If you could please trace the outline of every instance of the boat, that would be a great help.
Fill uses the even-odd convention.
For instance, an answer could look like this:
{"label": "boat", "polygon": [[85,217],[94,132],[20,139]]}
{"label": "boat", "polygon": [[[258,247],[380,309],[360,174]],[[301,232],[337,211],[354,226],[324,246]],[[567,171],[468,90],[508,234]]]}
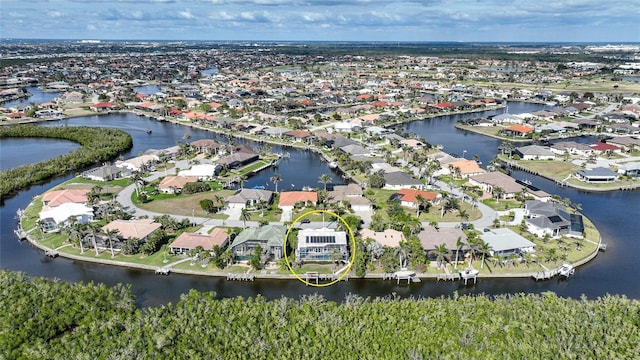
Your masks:
{"label": "boat", "polygon": [[574,274],[575,273],[575,269],[572,265],[568,264],[563,264],[558,270],[558,274],[563,277],[567,278]]}
{"label": "boat", "polygon": [[147,134],[151,134],[152,132],[152,130],[148,129],[146,131]]}
{"label": "boat", "polygon": [[527,185],[532,185],[532,182],[528,179],[523,179],[522,182],[523,183]]}
{"label": "boat", "polygon": [[265,190],[265,186],[259,185],[257,185],[253,187],[253,189],[264,190]]}
{"label": "boat", "polygon": [[335,162],[330,162],[329,165],[330,168],[333,169],[337,168],[338,164]]}

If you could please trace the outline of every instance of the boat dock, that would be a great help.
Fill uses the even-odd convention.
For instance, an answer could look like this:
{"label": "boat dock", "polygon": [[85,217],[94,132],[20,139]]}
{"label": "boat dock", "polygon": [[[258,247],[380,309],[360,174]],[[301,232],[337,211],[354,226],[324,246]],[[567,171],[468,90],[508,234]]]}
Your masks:
{"label": "boat dock", "polygon": [[228,273],[226,279],[232,281],[254,281],[255,279],[255,275],[251,274],[243,273],[239,274],[235,273]]}
{"label": "boat dock", "polygon": [[170,269],[168,268],[159,268],[155,270],[155,274],[158,275],[169,275],[170,271]]}

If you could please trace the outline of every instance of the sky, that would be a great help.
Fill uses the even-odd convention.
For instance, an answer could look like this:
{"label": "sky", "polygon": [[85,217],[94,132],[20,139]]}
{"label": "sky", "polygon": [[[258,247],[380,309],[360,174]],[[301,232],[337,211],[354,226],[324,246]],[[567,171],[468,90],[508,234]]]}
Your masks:
{"label": "sky", "polygon": [[0,0],[0,38],[54,39],[137,40],[199,40],[222,41],[226,40],[285,41],[436,41],[491,42],[640,42],[640,0],[374,0],[105,0]]}

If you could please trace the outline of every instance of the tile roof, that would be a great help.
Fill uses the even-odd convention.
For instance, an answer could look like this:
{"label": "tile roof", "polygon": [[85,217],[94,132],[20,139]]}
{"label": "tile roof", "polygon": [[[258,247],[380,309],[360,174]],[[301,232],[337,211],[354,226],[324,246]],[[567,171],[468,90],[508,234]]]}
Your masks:
{"label": "tile roof", "polygon": [[193,249],[200,245],[206,250],[212,250],[215,245],[222,246],[228,240],[227,229],[225,228],[215,228],[211,233],[206,235],[194,233],[184,232],[173,241],[169,246],[173,248],[182,248]]}
{"label": "tile roof", "polygon": [[303,201],[301,202],[311,201],[316,203],[318,199],[317,192],[301,191],[288,191],[286,192],[281,192],[279,200],[279,206],[294,206],[298,202]]}
{"label": "tile roof", "polygon": [[84,203],[88,201],[87,194],[91,191],[87,189],[64,189],[62,190],[56,190],[45,193],[42,198],[42,201],[47,204],[48,207],[53,207],[58,206],[65,203]]}
{"label": "tile roof", "polygon": [[136,219],[132,220],[115,220],[102,227],[102,231],[114,230],[118,230],[120,238],[127,239],[134,238],[143,239],[161,227],[161,224],[154,222],[153,219]]}

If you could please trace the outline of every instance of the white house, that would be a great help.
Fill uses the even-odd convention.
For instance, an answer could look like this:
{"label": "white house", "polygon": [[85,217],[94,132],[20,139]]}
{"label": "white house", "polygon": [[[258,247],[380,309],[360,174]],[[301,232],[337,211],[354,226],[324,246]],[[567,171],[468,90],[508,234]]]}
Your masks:
{"label": "white house", "polygon": [[76,219],[76,223],[81,224],[86,224],[94,220],[94,213],[92,208],[80,203],[67,202],[55,207],[40,212],[39,217],[42,222],[43,231],[48,232],[58,230],[67,225],[69,218],[73,217]]}
{"label": "white house", "polygon": [[296,253],[297,258],[302,261],[331,261],[333,253],[337,253],[339,260],[345,260],[348,258],[347,241],[347,234],[343,231],[336,231],[333,229],[322,228],[318,229],[303,229],[298,232],[298,237]]}
{"label": "white house", "polygon": [[220,165],[214,164],[197,164],[186,170],[181,170],[178,174],[179,176],[188,177],[195,177],[202,181],[208,181],[214,179],[216,175],[220,172],[221,168]]}
{"label": "white house", "polygon": [[516,253],[528,253],[533,252],[536,245],[532,242],[507,228],[496,228],[484,233],[480,235],[481,239],[490,246],[491,249],[490,254],[493,256],[497,255],[501,256],[505,256]]}

